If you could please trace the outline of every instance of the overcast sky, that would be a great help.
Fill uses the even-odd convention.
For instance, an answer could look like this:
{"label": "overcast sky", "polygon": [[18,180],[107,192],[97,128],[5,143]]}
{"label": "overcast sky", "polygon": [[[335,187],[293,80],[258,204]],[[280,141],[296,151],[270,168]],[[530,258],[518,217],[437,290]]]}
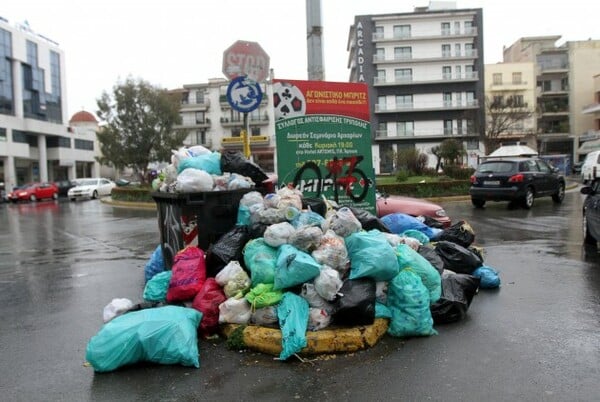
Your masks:
{"label": "overcast sky", "polygon": [[[105,91],[110,91],[115,84],[130,76],[144,79],[154,85],[171,89],[187,84],[207,82],[209,78],[222,77],[223,51],[237,40],[256,41],[268,53],[276,78],[307,80],[305,0],[147,0],[143,1],[125,0],[2,0],[0,15],[13,23],[27,21],[32,30],[57,42],[65,53],[66,64],[68,116],[82,109],[96,112],[96,100]],[[565,41],[600,39],[600,3],[596,0],[457,0],[457,8],[483,8],[484,24],[484,62],[488,64],[502,61],[502,46],[509,46],[521,36],[562,35],[561,44]],[[326,81],[348,81],[346,48],[349,28],[356,15],[404,12],[411,12],[415,6],[427,6],[428,0],[401,1],[397,0],[321,0],[325,70]]]}

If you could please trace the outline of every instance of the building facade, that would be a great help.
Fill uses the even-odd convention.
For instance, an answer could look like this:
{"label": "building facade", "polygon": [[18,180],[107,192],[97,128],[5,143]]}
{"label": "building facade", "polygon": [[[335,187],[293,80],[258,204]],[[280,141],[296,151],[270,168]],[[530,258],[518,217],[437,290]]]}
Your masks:
{"label": "building facade", "polygon": [[[214,78],[205,83],[183,85],[183,88],[172,90],[171,93],[179,93],[181,98],[181,112],[182,124],[175,128],[188,130],[188,136],[184,142],[185,146],[202,145],[214,151],[235,150],[242,150],[243,146],[241,132],[244,127],[244,114],[233,109],[227,100],[226,94],[229,81],[221,78]],[[252,160],[260,166],[264,171],[274,171],[275,157],[275,128],[272,113],[272,86],[269,81],[260,85],[264,95],[259,107],[247,115],[247,122]]]}
{"label": "building facade", "polygon": [[536,140],[537,127],[536,100],[536,79],[534,63],[529,62],[521,63],[498,63],[485,65],[485,101],[486,123],[486,136],[494,138],[497,145],[506,142],[523,142],[534,149],[537,147]]}
{"label": "building facade", "polygon": [[438,159],[432,154],[432,148],[439,145],[443,140],[451,138],[462,142],[467,152],[466,165],[475,166],[483,153],[484,117],[484,83],[483,24],[482,9],[456,9],[453,2],[431,2],[429,7],[418,7],[411,13],[368,15],[356,16],[350,29],[348,42],[350,82],[363,82],[368,85],[371,113],[371,126],[373,142],[373,163],[376,173],[390,173],[394,171],[394,156],[400,149],[415,148],[428,156],[428,166],[433,167]]}
{"label": "building facade", "polygon": [[593,77],[600,71],[600,40],[570,41],[559,46],[555,45],[561,36],[521,37],[503,52],[504,62],[534,62],[536,74],[537,145],[538,151],[543,154],[566,154],[571,156],[574,161],[578,161],[582,156],[579,150],[589,131],[594,129],[593,115],[581,113],[594,95]]}
{"label": "building facade", "polygon": [[54,41],[34,32],[27,24],[12,24],[0,16],[0,182],[4,182],[8,192],[16,185],[39,181],[52,181],[75,178],[78,164],[93,165],[97,148],[94,143],[96,134],[87,130],[73,130],[69,128],[66,105],[65,54]]}

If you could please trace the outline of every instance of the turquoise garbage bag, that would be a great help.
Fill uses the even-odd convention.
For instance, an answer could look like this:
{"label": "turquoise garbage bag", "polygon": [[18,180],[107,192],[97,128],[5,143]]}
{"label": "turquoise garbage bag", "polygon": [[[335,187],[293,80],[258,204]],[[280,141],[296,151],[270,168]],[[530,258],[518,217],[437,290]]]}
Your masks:
{"label": "turquoise garbage bag", "polygon": [[441,276],[431,263],[416,251],[406,244],[399,244],[396,249],[398,257],[398,262],[401,270],[407,268],[411,268],[413,272],[419,275],[423,283],[428,290],[430,298],[430,305],[436,302],[440,299],[442,291],[441,284]]}
{"label": "turquoise garbage bag", "polygon": [[212,175],[216,175],[218,176],[222,174],[221,167],[221,154],[218,152],[208,153],[183,159],[179,163],[177,169],[178,174],[188,168],[192,168],[202,170]]}
{"label": "turquoise garbage bag", "polygon": [[391,311],[392,315],[388,329],[388,334],[398,337],[425,336],[434,335],[438,333],[433,327],[433,320],[430,309],[429,298],[429,293],[427,289],[423,284],[420,277],[410,269],[404,269],[388,284],[388,293],[387,304]]}
{"label": "turquoise garbage bag", "polygon": [[279,245],[274,282],[274,289],[279,290],[295,286],[311,280],[320,275],[320,264],[310,255],[288,244]]}
{"label": "turquoise garbage bag", "polygon": [[399,272],[399,268],[395,250],[389,243],[384,234],[375,228],[367,232],[364,231],[353,233],[344,239],[351,265],[351,269],[349,279],[354,279],[366,277],[371,278],[376,281],[388,281],[394,278]]}
{"label": "turquoise garbage bag", "polygon": [[285,360],[296,353],[300,352],[303,348],[307,346],[306,334],[309,318],[309,306],[307,301],[303,298],[291,292],[286,292],[277,308],[277,314],[282,335],[282,350],[279,357],[281,360]]}
{"label": "turquoise garbage bag", "polygon": [[274,283],[278,249],[270,246],[264,241],[263,237],[251,240],[244,245],[243,252],[244,263],[251,274],[251,280],[253,285],[261,283],[267,284]]}
{"label": "turquoise garbage bag", "polygon": [[480,288],[485,289],[489,289],[498,288],[501,282],[500,280],[499,273],[494,269],[486,265],[482,265],[474,270],[471,274],[476,277],[480,278]]}
{"label": "turquoise garbage bag", "polygon": [[151,301],[162,302],[166,301],[166,297],[168,289],[172,274],[172,271],[168,270],[157,274],[152,277],[146,284],[143,292],[143,296],[144,300]]}
{"label": "turquoise garbage bag", "polygon": [[197,329],[203,314],[194,309],[176,306],[161,307],[145,309],[124,314],[117,317],[105,324],[96,335],[91,338],[87,345],[86,352],[86,359],[97,372],[109,372],[126,365],[144,361],[162,364],[178,364],[199,368]]}

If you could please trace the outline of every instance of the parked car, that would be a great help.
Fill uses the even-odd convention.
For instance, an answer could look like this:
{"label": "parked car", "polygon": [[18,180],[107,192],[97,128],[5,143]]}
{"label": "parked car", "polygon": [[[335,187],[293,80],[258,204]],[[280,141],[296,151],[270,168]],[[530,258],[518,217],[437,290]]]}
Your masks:
{"label": "parked car", "polygon": [[598,241],[600,240],[600,181],[595,181],[589,185],[583,186],[580,190],[581,193],[587,195],[583,206],[582,213],[583,219],[582,224],[584,244],[596,246]]}
{"label": "parked car", "polygon": [[533,205],[535,198],[551,196],[555,203],[562,203],[565,193],[565,179],[559,170],[546,161],[536,157],[505,157],[489,159],[482,162],[471,177],[471,186],[469,192],[473,206],[480,208],[484,207],[486,201],[508,201],[512,204],[519,203],[526,209],[530,209]]}
{"label": "parked car", "polygon": [[44,199],[58,199],[58,189],[54,183],[43,182],[41,183],[32,183],[18,187],[14,187],[12,192],[8,196],[8,200],[15,203],[19,201],[36,201]]}
{"label": "parked car", "polygon": [[75,181],[67,180],[58,180],[60,181],[55,181],[54,183],[57,187],[59,191],[59,196],[61,196],[66,197],[68,194],[68,190],[74,187],[75,187],[76,183]]}
{"label": "parked car", "polygon": [[592,151],[587,154],[585,158],[581,167],[581,174],[582,180],[584,184],[588,184],[600,177],[600,151]]}
{"label": "parked car", "polygon": [[99,197],[110,195],[112,190],[116,185],[116,183],[106,178],[84,178],[76,180],[77,185],[68,190],[67,197],[72,201],[84,198],[95,199]]}
{"label": "parked car", "polygon": [[572,174],[575,175],[579,175],[581,174],[583,162],[575,162],[572,167]]}
{"label": "parked car", "polygon": [[441,225],[441,227],[449,227],[451,224],[451,218],[447,216],[446,211],[439,205],[429,201],[417,198],[394,195],[387,195],[376,191],[376,208],[378,217],[382,217],[389,214],[396,213],[402,213],[416,217],[422,216],[427,218],[431,218]]}

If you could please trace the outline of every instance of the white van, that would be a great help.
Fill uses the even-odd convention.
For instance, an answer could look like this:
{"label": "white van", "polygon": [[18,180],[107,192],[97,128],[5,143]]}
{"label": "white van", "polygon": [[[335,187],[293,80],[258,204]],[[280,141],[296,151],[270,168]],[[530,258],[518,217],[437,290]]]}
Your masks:
{"label": "white van", "polygon": [[581,168],[581,172],[582,180],[584,184],[588,184],[600,177],[600,151],[592,151],[586,155],[586,157]]}

